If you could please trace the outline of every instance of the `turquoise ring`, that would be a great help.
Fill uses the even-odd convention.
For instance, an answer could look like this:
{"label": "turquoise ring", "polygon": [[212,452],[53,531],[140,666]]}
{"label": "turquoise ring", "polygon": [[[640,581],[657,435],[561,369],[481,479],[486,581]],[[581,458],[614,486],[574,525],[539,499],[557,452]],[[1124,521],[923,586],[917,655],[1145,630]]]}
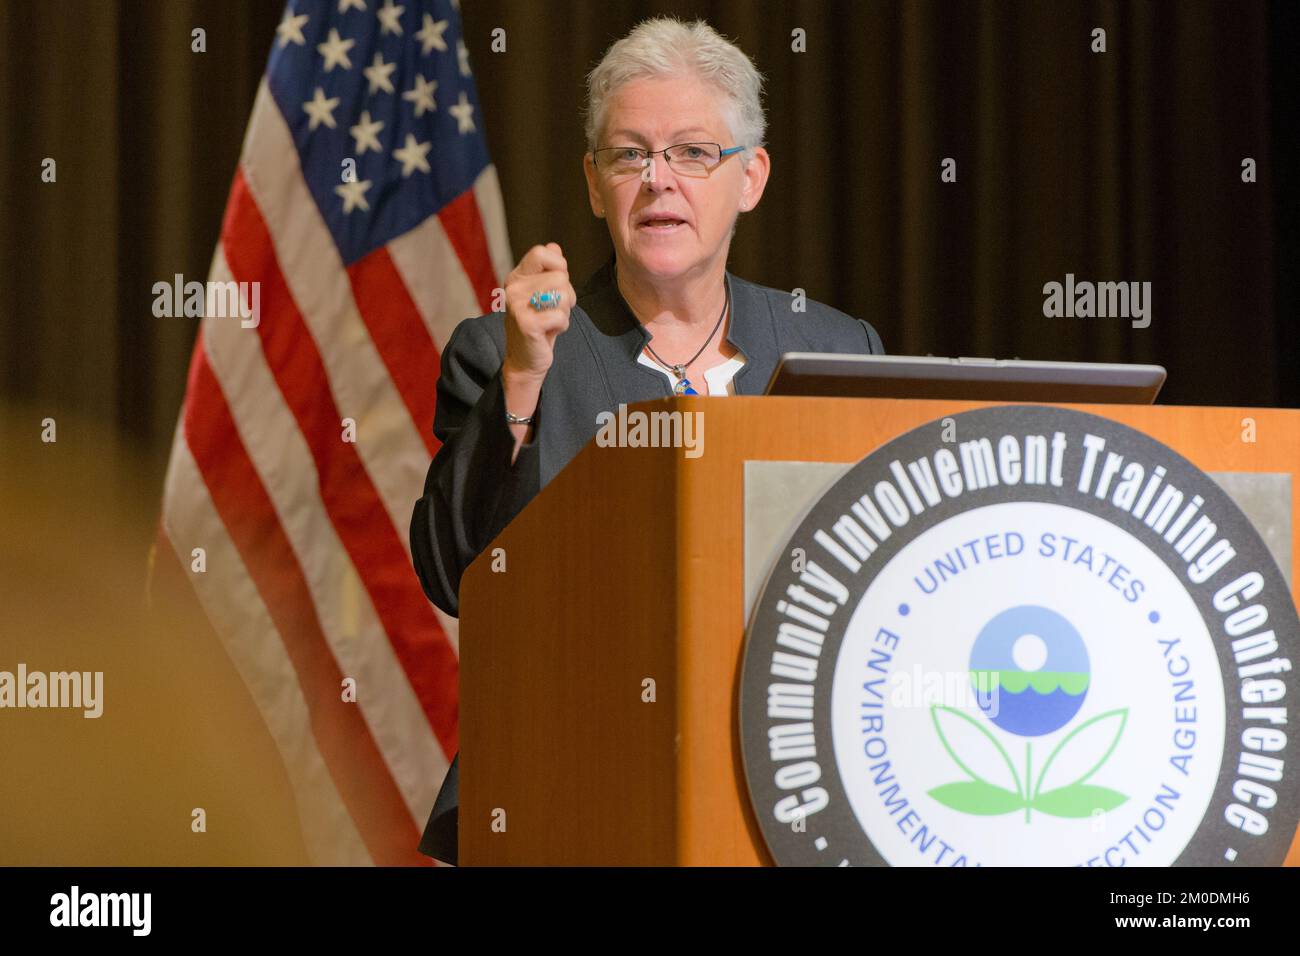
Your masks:
{"label": "turquoise ring", "polygon": [[529,301],[529,303],[533,309],[538,311],[555,308],[560,305],[560,291],[553,289],[546,292],[534,292]]}

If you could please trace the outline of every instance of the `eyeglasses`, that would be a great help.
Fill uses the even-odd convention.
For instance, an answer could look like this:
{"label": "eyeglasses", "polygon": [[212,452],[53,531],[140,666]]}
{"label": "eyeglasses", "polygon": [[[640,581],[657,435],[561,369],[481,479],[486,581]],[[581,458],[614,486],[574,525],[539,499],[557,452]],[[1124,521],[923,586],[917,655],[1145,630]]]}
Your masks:
{"label": "eyeglasses", "polygon": [[653,164],[650,160],[654,155],[662,153],[674,172],[680,175],[706,178],[725,157],[743,150],[743,145],[724,149],[719,143],[697,143],[680,144],[657,150],[628,146],[606,147],[593,151],[593,160],[599,172],[612,177],[636,174],[641,174],[643,179],[653,180]]}

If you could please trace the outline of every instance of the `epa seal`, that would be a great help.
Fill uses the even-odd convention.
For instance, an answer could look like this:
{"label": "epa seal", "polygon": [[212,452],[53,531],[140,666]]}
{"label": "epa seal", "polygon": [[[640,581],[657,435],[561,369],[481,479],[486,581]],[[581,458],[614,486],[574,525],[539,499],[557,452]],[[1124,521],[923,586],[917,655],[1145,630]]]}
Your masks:
{"label": "epa seal", "polygon": [[1170,448],[1127,426],[1097,416],[1051,406],[1005,406],[974,410],[917,428],[876,450],[844,474],[807,512],[779,556],[753,610],[742,666],[739,713],[745,772],[754,811],[773,859],[783,865],[1045,866],[1274,865],[1282,863],[1300,821],[1300,777],[1287,719],[1297,697],[1292,664],[1300,644],[1300,622],[1285,580],[1254,527],[1212,479]]}

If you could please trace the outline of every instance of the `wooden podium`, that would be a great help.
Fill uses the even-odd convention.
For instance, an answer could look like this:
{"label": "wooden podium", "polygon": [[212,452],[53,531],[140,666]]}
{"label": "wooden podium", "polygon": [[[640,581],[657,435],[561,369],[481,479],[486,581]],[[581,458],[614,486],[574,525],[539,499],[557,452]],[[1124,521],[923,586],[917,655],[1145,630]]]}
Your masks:
{"label": "wooden podium", "polygon": [[[467,570],[461,588],[459,855],[462,865],[762,865],[772,863],[749,805],[737,724],[737,684],[746,626],[743,592],[743,477],[745,460],[854,462],[905,431],[951,414],[1004,403],[771,397],[669,398],[629,409],[705,411],[704,455],[687,459],[682,449],[602,447],[590,442]],[[1169,446],[1205,471],[1281,472],[1291,474],[1291,514],[1300,517],[1300,410],[1212,407],[1061,405],[1126,424]],[[1292,520],[1292,583],[1300,581],[1300,520]],[[1243,419],[1253,419],[1259,441],[1243,442]],[[1300,862],[1294,842],[1287,863]]]}

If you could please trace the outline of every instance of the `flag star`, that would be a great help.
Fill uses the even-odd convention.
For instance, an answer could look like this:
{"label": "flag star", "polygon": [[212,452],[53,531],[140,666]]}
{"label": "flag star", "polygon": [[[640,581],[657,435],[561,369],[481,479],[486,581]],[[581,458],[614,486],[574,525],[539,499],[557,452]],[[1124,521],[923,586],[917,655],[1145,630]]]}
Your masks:
{"label": "flag star", "polygon": [[356,142],[356,149],[358,157],[364,154],[368,148],[378,152],[383,152],[376,134],[383,129],[385,124],[380,121],[371,121],[369,111],[363,111],[357,125],[353,126],[350,131]]}
{"label": "flag star", "polygon": [[306,14],[291,16],[287,10],[285,16],[276,31],[279,38],[279,44],[282,49],[291,42],[297,45],[305,45],[305,38],[302,32],[302,28],[309,18]]}
{"label": "flag star", "polygon": [[430,14],[425,14],[423,18],[423,28],[415,34],[415,38],[421,41],[423,45],[423,54],[427,55],[435,48],[443,52],[447,52],[447,45],[442,35],[449,25],[449,20],[434,21]]}
{"label": "flag star", "polygon": [[449,108],[449,112],[458,120],[458,131],[462,134],[474,132],[476,128],[472,116],[474,108],[468,101],[467,94],[462,90],[457,104]]}
{"label": "flag star", "polygon": [[391,32],[399,37],[404,32],[399,19],[406,7],[394,5],[393,0],[385,0],[385,5],[376,11],[377,16],[381,23],[381,35],[386,35]]}
{"label": "flag star", "polygon": [[314,130],[322,123],[331,129],[336,128],[336,122],[332,114],[333,110],[339,106],[339,98],[326,98],[323,89],[319,86],[315,88],[314,99],[303,104],[303,108],[310,117],[309,129]]}
{"label": "flag star", "polygon": [[372,65],[362,70],[369,82],[369,92],[373,95],[377,90],[382,88],[386,93],[393,93],[394,89],[390,76],[397,66],[397,61],[385,64],[382,59],[382,54],[377,52]]}
{"label": "flag star", "polygon": [[427,80],[417,73],[414,77],[416,86],[402,94],[402,99],[413,102],[416,117],[420,117],[427,111],[433,111],[437,109],[434,97],[438,84],[436,81]]}
{"label": "flag star", "polygon": [[366,8],[364,0],[339,0],[338,7],[338,12],[341,14],[354,7],[364,12]]}
{"label": "flag star", "polygon": [[461,39],[457,39],[457,52],[460,74],[467,77],[471,75],[471,70],[469,64],[469,53],[467,47]]}
{"label": "flag star", "polygon": [[343,212],[346,214],[352,212],[358,206],[364,211],[369,211],[369,206],[363,194],[373,185],[371,180],[360,181],[347,182],[335,187],[334,192],[343,198],[344,205]]}
{"label": "flag star", "polygon": [[422,172],[429,173],[431,168],[426,158],[433,142],[418,143],[413,135],[407,134],[404,148],[393,150],[393,156],[403,164],[402,174],[404,178],[409,177],[414,170],[418,169]]}
{"label": "flag star", "polygon": [[331,28],[326,42],[319,44],[317,49],[325,59],[324,68],[325,72],[330,72],[335,65],[340,65],[347,69],[351,69],[352,65],[347,54],[356,41],[352,39],[342,40],[336,28]]}

